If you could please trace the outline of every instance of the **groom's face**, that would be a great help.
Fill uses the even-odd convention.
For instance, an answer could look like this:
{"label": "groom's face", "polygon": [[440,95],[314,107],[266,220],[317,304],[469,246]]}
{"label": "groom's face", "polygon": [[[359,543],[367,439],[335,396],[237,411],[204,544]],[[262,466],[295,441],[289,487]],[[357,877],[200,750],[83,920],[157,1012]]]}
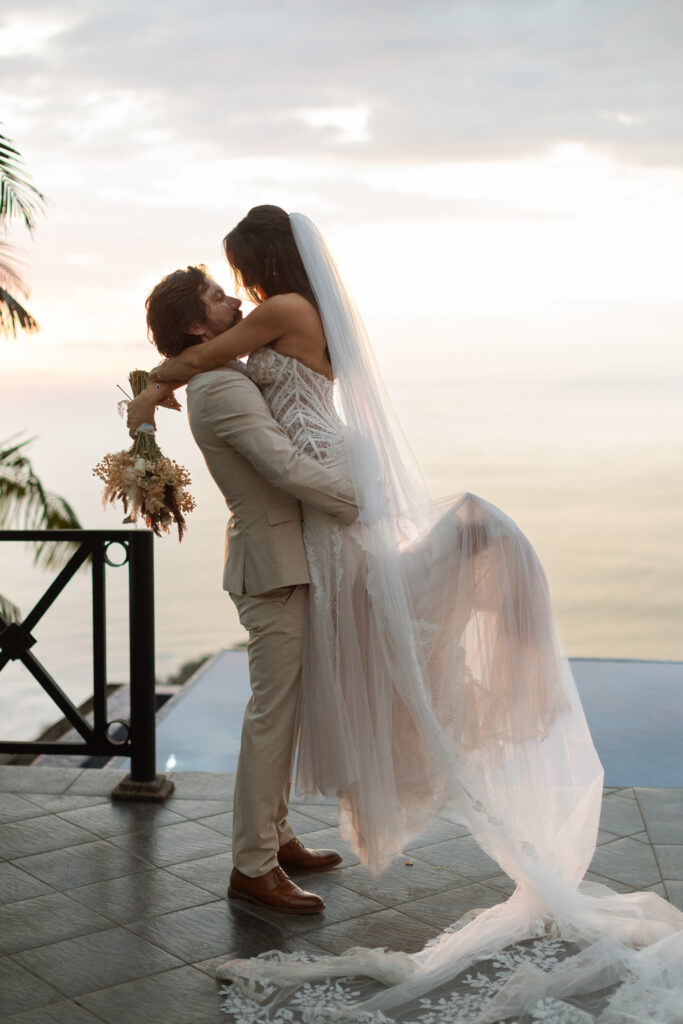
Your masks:
{"label": "groom's face", "polygon": [[213,280],[209,279],[206,287],[200,296],[206,311],[206,318],[199,326],[201,330],[201,336],[205,338],[211,338],[229,329],[242,319],[241,303],[239,299],[226,295],[222,288]]}

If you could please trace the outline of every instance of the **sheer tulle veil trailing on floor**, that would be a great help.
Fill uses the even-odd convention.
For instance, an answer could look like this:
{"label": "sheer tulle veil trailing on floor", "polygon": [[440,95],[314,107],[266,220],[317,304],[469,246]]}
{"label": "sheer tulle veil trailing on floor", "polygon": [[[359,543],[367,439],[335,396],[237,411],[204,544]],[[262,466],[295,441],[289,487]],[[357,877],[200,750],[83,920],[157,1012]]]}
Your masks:
{"label": "sheer tulle veil trailing on floor", "polygon": [[[654,892],[620,894],[583,880],[595,848],[602,793],[602,771],[554,624],[545,576],[531,545],[511,520],[488,502],[467,493],[444,510],[433,503],[387,399],[362,322],[313,223],[301,214],[290,215],[292,231],[320,309],[336,382],[336,399],[344,424],[345,462],[363,509],[362,523],[351,528],[353,583],[337,595],[340,661],[353,657],[348,678],[362,676],[366,693],[363,716],[349,723],[348,694],[326,695],[330,709],[340,702],[338,740],[318,750],[303,721],[298,781],[305,787],[340,794],[340,819],[365,864],[377,871],[446,806],[516,886],[513,896],[488,910],[470,912],[416,954],[354,948],[337,957],[273,953],[223,964],[217,976],[232,983],[226,991],[225,1011],[243,1021],[466,1022],[489,1024],[507,1019],[569,1024],[683,1022],[683,915]],[[352,643],[345,649],[344,622],[353,622]],[[371,749],[373,761],[363,761],[362,751]]]}

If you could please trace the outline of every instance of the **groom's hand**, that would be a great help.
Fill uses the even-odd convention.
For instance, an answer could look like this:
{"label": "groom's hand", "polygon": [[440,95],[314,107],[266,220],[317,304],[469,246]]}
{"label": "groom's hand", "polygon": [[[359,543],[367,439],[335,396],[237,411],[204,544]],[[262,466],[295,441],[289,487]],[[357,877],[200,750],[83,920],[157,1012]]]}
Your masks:
{"label": "groom's hand", "polygon": [[160,405],[173,410],[180,410],[181,406],[175,397],[172,387],[166,384],[150,384],[141,394],[128,403],[127,412],[127,423],[131,437],[135,437],[138,427],[143,423],[150,423],[156,430],[155,417],[156,407]]}

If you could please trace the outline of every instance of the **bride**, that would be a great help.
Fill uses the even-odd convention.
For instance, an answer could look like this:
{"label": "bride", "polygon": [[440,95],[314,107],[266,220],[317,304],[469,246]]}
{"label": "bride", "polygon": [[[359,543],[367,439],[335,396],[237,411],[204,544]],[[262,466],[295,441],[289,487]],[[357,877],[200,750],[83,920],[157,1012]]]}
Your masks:
{"label": "bride", "polygon": [[[304,540],[312,580],[300,706],[297,787],[338,796],[342,831],[371,870],[379,871],[447,805],[517,886],[508,901],[457,922],[417,955],[355,949],[337,958],[273,954],[247,961],[230,961],[217,972],[234,983],[227,996],[227,1011],[244,1021],[494,1022],[509,1018],[576,1024],[683,1020],[683,916],[654,892],[618,895],[604,886],[581,882],[594,852],[602,794],[602,774],[569,668],[555,631],[544,573],[528,541],[507,515],[469,493],[443,511],[435,508],[392,413],[361,321],[316,228],[306,217],[265,205],[252,210],[224,239],[226,259],[257,308],[236,327],[163,363],[150,376],[150,394],[159,399],[194,375],[248,354],[248,369],[281,426],[301,450],[347,473],[363,511],[357,524],[343,528],[315,509],[304,508]],[[464,995],[475,962],[480,980]]]}

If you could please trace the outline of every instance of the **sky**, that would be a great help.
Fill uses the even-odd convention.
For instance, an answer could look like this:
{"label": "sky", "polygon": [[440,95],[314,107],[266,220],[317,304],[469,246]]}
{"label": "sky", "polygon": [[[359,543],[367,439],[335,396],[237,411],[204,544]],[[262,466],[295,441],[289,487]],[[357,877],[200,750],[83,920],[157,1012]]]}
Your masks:
{"label": "sky", "polygon": [[[482,430],[480,443],[463,442],[461,465],[479,466],[484,450],[552,451],[558,473],[571,463],[579,489],[587,459],[595,481],[613,451],[647,468],[663,452],[658,488],[683,451],[681,424],[672,411],[683,380],[681,261],[683,225],[683,7],[679,0],[307,0],[163,0],[5,0],[0,11],[0,130],[15,141],[35,182],[49,200],[33,240],[16,230],[11,239],[24,248],[31,309],[43,328],[37,336],[0,340],[0,438],[29,427],[41,435],[34,459],[53,489],[72,487],[89,524],[100,525],[93,482],[66,465],[64,451],[86,424],[94,438],[85,460],[127,440],[112,410],[116,386],[133,366],[151,366],[155,355],[145,336],[144,299],[157,280],[177,267],[204,261],[226,289],[232,287],[220,240],[254,204],[273,203],[306,213],[320,225],[367,320],[385,376],[418,450],[445,493],[459,490],[434,447],[429,415],[452,408],[454,391],[444,397],[437,387],[476,384],[476,404],[459,406],[458,430],[483,422],[486,401],[497,404],[502,389],[524,388],[524,399],[513,403],[515,422]],[[549,430],[558,382],[579,390]],[[667,505],[669,538],[682,510],[679,491]],[[516,499],[513,482],[495,498]],[[498,464],[483,483],[503,479]],[[548,531],[540,539],[553,559]],[[641,486],[653,487],[643,468]]]}
{"label": "sky", "polygon": [[418,3],[347,0],[256,0],[252,2],[134,2],[8,0],[0,13],[0,78],[3,130],[15,140],[49,204],[33,245],[26,244],[32,306],[44,329],[38,338],[4,345],[0,353],[8,370],[96,373],[116,369],[116,349],[139,346],[144,337],[143,298],[159,277],[178,266],[203,260],[229,285],[219,241],[251,205],[267,201],[310,214],[325,231],[367,317],[407,318],[510,311],[519,316],[552,303],[662,303],[680,298],[680,240],[683,235],[683,7],[674,0],[434,0]]}

